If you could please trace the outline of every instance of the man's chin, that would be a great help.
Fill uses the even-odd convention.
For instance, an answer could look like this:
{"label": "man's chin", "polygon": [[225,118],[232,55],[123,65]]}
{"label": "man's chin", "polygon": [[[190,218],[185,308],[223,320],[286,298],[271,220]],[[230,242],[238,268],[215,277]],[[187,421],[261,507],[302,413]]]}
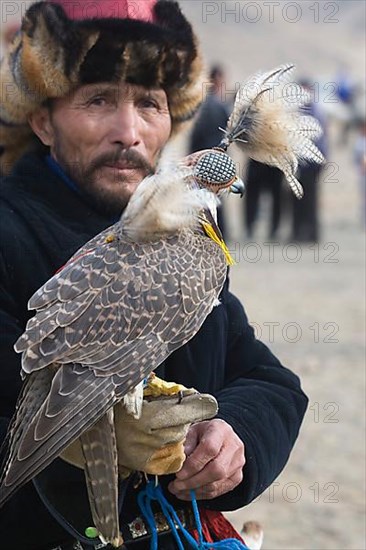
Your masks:
{"label": "man's chin", "polygon": [[90,192],[86,194],[86,198],[90,205],[96,210],[103,215],[113,217],[120,216],[127,205],[130,197],[122,196],[116,196],[103,193],[90,193]]}
{"label": "man's chin", "polygon": [[145,176],[140,170],[128,168],[118,169],[114,167],[104,167],[86,177],[81,178],[80,185],[85,195],[96,209],[105,214],[110,215],[118,215],[123,211],[132,195]]}
{"label": "man's chin", "polygon": [[141,182],[143,178],[133,180],[129,178],[125,180],[121,178],[117,180],[108,180],[100,182],[98,186],[102,195],[104,192],[106,196],[110,196],[112,201],[113,199],[117,200],[122,199],[127,203]]}
{"label": "man's chin", "polygon": [[98,185],[89,185],[88,187],[84,187],[84,194],[90,203],[100,212],[107,215],[120,215],[128,203],[139,182],[133,184],[129,183],[127,186],[120,182],[119,183],[115,182],[98,182]]}
{"label": "man's chin", "polygon": [[145,173],[141,169],[124,167],[126,168],[119,168],[112,166],[104,166],[94,175],[93,179],[98,182],[101,186],[112,188],[116,185],[123,185],[127,188],[132,189],[132,193],[136,189],[139,184],[145,177]]}

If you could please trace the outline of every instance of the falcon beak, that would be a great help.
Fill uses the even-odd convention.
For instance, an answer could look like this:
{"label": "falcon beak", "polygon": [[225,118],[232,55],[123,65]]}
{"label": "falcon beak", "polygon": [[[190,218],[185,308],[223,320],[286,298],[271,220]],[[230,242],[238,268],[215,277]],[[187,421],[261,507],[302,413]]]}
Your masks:
{"label": "falcon beak", "polygon": [[232,193],[236,194],[240,194],[241,199],[242,198],[245,192],[245,185],[243,181],[239,178],[236,178],[236,181],[230,186],[229,191]]}

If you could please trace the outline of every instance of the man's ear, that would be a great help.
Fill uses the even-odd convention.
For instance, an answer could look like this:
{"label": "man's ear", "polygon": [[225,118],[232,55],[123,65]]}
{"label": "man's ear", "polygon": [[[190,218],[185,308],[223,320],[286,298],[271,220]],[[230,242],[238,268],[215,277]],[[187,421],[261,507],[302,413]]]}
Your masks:
{"label": "man's ear", "polygon": [[29,116],[28,121],[33,131],[42,142],[45,146],[52,146],[54,139],[54,134],[53,127],[51,121],[51,116],[49,108],[44,106],[40,108]]}

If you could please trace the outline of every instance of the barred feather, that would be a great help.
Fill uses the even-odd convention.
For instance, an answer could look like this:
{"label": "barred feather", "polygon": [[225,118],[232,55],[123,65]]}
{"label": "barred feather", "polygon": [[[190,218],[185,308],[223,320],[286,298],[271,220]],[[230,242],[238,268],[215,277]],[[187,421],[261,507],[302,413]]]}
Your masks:
{"label": "barred feather", "polygon": [[234,142],[245,150],[251,158],[259,162],[274,166],[282,170],[291,188],[297,197],[301,198],[303,194],[302,187],[295,177],[299,160],[306,160],[311,162],[320,163],[324,162],[324,157],[312,140],[316,139],[320,136],[322,131],[318,122],[314,118],[299,113],[299,109],[310,101],[309,93],[296,83],[283,89],[294,69],[294,65],[285,65],[267,73],[258,73],[248,80],[238,91],[235,102],[233,111],[229,119],[221,145],[226,148]]}

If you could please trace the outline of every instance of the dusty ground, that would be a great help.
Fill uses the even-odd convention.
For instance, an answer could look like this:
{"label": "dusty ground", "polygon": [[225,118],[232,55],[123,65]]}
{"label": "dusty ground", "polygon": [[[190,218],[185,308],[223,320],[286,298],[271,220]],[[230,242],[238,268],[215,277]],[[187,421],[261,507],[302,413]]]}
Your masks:
{"label": "dusty ground", "polygon": [[[285,364],[299,374],[310,400],[310,405],[298,442],[287,466],[274,485],[249,507],[229,515],[236,527],[240,528],[243,522],[253,518],[262,522],[265,529],[264,549],[308,549],[365,549],[364,497],[365,481],[364,463],[365,375],[364,337],[365,325],[364,249],[365,235],[360,225],[358,188],[348,149],[333,147],[331,161],[337,162],[339,169],[335,183],[324,181],[321,185],[323,238],[318,248],[307,246],[300,248],[289,247],[285,244],[286,226],[271,258],[269,245],[263,245],[266,212],[265,206],[255,245],[250,245],[240,238],[242,234],[238,204],[231,203],[232,232],[238,237],[231,248],[242,253],[242,260],[232,271],[232,287],[244,302],[250,318],[258,332]],[[276,323],[271,334],[268,323]]]}

